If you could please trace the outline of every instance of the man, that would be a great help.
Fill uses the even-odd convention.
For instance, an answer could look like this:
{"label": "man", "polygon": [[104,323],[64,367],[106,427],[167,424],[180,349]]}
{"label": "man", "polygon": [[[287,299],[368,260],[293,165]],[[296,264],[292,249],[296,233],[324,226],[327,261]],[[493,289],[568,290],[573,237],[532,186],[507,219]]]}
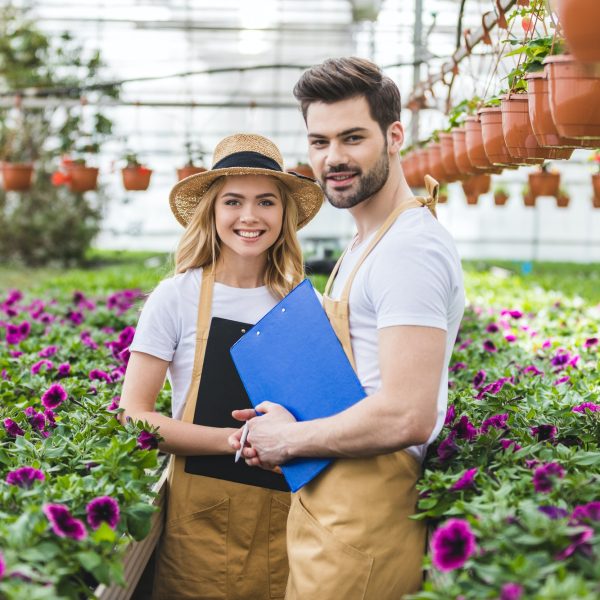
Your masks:
{"label": "man", "polygon": [[[423,522],[408,519],[416,510],[416,486],[427,445],[435,439],[443,424],[447,401],[447,368],[465,305],[460,261],[449,233],[436,221],[434,198],[415,199],[404,178],[398,154],[404,140],[398,87],[372,63],[358,58],[330,59],[304,73],[293,91],[300,102],[308,131],[309,157],[316,176],[332,206],[350,211],[358,231],[333,275],[324,296],[324,306],[368,397],[334,417],[299,423],[282,407],[268,401],[257,407],[265,415],[249,421],[248,447],[243,452],[248,463],[269,468],[297,457],[337,457],[333,465],[294,496],[288,524],[288,551],[290,570],[286,599],[291,600],[395,600],[420,588],[425,538]],[[237,418],[252,418],[253,411],[238,411]],[[239,435],[231,438],[232,445],[239,446]]]}

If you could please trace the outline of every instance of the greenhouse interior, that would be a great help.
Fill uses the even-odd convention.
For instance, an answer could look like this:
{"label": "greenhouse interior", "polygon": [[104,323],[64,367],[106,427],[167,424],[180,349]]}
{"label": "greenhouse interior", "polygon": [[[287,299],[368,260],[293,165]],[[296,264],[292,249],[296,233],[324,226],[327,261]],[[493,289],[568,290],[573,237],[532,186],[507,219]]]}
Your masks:
{"label": "greenhouse interior", "polygon": [[87,0],[0,0],[0,599],[413,600],[599,600],[600,591],[600,0]]}

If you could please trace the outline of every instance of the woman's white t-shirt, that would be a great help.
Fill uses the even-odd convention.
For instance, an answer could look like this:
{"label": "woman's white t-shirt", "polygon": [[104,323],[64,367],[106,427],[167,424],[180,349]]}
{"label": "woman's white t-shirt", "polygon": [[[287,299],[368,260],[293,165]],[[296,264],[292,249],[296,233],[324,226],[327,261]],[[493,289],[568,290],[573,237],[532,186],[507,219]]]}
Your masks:
{"label": "woman's white t-shirt", "polygon": [[[164,280],[150,294],[142,310],[130,351],[143,352],[170,362],[167,375],[172,387],[172,416],[177,419],[181,419],[192,376],[198,308],[200,294],[202,269],[192,269]],[[237,288],[214,282],[211,318],[218,317],[255,325],[278,301],[265,286],[254,288]]]}

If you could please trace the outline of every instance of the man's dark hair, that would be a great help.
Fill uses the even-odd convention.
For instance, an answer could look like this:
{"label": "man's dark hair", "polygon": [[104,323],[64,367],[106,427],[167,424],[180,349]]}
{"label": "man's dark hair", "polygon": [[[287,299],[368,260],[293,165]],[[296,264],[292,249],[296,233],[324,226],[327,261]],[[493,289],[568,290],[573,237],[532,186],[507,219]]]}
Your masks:
{"label": "man's dark hair", "polygon": [[385,136],[389,124],[400,120],[401,108],[401,101],[399,89],[391,79],[383,74],[379,67],[370,61],[365,59],[354,57],[329,59],[303,73],[294,88],[293,92],[296,99],[300,102],[305,122],[308,108],[314,102],[334,103],[339,101],[362,96],[367,100],[370,110],[371,117],[378,123]]}

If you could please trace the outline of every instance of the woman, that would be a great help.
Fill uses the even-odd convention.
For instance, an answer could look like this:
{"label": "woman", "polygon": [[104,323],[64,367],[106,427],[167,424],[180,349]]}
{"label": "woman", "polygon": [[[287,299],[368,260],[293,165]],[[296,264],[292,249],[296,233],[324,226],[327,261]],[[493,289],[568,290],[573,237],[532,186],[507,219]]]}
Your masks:
{"label": "woman", "polygon": [[[273,143],[258,135],[238,134],[223,139],[216,147],[211,170],[182,180],[172,190],[169,202],[177,220],[186,228],[175,255],[175,276],[160,283],[144,305],[133,342],[121,400],[124,415],[157,426],[164,441],[159,448],[174,455],[170,463],[166,524],[158,551],[154,593],[156,599],[270,599],[284,597],[287,575],[285,531],[290,496],[281,474],[249,468],[243,460],[235,463],[228,436],[238,428],[230,413],[248,400],[229,354],[229,347],[304,277],[301,253],[295,232],[314,216],[323,202],[322,190],[311,180],[283,172],[281,154]],[[156,413],[155,401],[167,375],[172,385],[172,418]]]}

